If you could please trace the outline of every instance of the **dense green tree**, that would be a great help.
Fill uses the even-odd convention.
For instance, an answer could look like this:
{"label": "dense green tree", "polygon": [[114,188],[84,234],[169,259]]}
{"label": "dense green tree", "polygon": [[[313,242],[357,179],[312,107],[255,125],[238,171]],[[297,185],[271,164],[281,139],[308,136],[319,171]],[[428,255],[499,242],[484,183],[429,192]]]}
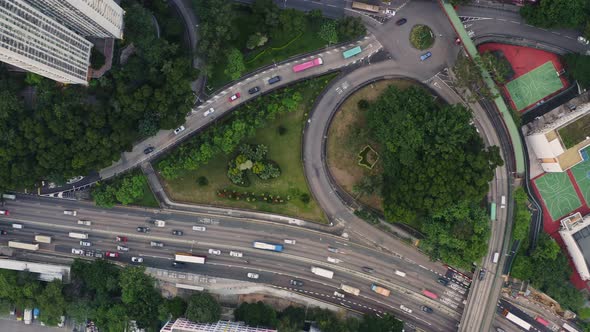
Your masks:
{"label": "dense green tree", "polygon": [[187,302],[181,297],[176,296],[171,299],[167,299],[161,304],[165,307],[166,317],[164,320],[168,319],[168,314],[173,319],[184,316],[187,308]]}
{"label": "dense green tree", "polygon": [[188,300],[187,307],[185,314],[185,317],[191,321],[200,322],[214,322],[219,320],[221,312],[221,309],[219,304],[209,293],[201,292],[193,294]]}
{"label": "dense green tree", "polygon": [[507,80],[508,76],[512,71],[511,66],[507,59],[503,57],[498,56],[491,52],[488,51],[481,54],[481,59],[483,67],[490,73],[492,77],[496,82],[500,84],[504,84]]}
{"label": "dense green tree", "polygon": [[564,56],[569,74],[582,86],[586,88],[590,88],[590,56],[586,55],[582,55],[573,53],[569,53]]}
{"label": "dense green tree", "polygon": [[279,22],[280,29],[275,29],[273,36],[277,38],[281,37],[281,35],[294,35],[302,33],[305,29],[305,25],[309,24],[308,19],[307,21],[304,12],[293,9],[285,9],[280,11]]}
{"label": "dense green tree", "polygon": [[276,327],[278,323],[277,313],[274,308],[260,301],[254,303],[248,303],[244,302],[239,305],[234,311],[234,315],[237,321],[244,321],[248,325],[253,326],[257,326]]}
{"label": "dense green tree", "polygon": [[101,331],[111,332],[115,332],[126,331],[128,327],[129,318],[127,314],[126,306],[119,304],[115,304],[110,306],[101,306],[98,310],[95,319],[96,326],[100,326]]}
{"label": "dense green tree", "polygon": [[96,49],[96,47],[93,47],[91,52],[91,56],[90,60],[91,66],[94,69],[100,69],[105,63],[105,57],[101,52]]}
{"label": "dense green tree", "polygon": [[386,314],[381,317],[375,315],[371,315],[365,314],[361,323],[359,331],[368,332],[401,332],[403,329],[403,322],[391,315]]}
{"label": "dense green tree", "polygon": [[199,36],[198,51],[207,58],[208,63],[217,63],[221,58],[219,55],[225,46],[232,37],[232,30],[231,25],[235,15],[232,9],[232,2],[221,0],[193,0],[200,23],[199,28]]}
{"label": "dense green tree", "polygon": [[268,41],[268,37],[258,32],[249,37],[247,43],[246,42],[246,47],[251,50],[257,47],[262,46]]}
{"label": "dense green tree", "polygon": [[456,78],[455,83],[460,88],[466,89],[472,91],[468,96],[468,100],[474,102],[483,98],[492,99],[497,97],[486,83],[482,75],[481,69],[481,59],[478,57],[474,60],[464,55],[460,55],[457,60],[453,68],[453,72]]}
{"label": "dense green tree", "polygon": [[117,190],[115,195],[117,200],[122,204],[125,205],[132,203],[138,199],[143,196],[143,189],[147,181],[144,175],[139,175],[124,178],[122,182]]}
{"label": "dense green tree", "polygon": [[419,215],[427,215],[438,212],[461,201],[479,201],[488,189],[488,182],[494,177],[494,169],[502,164],[497,147],[485,148],[482,140],[470,123],[472,114],[462,106],[438,105],[429,93],[419,87],[411,87],[403,91],[391,86],[371,105],[367,118],[374,140],[381,142],[385,150],[381,152],[383,164],[383,185],[382,192],[385,214],[388,220],[393,221],[412,222]]}
{"label": "dense green tree", "polygon": [[71,319],[79,323],[83,323],[87,321],[91,317],[96,317],[96,308],[91,304],[89,300],[84,298],[85,299],[75,299],[67,303],[65,311],[69,319]]}
{"label": "dense green tree", "polygon": [[231,48],[227,53],[227,65],[225,70],[225,74],[233,80],[236,80],[241,77],[246,68],[245,66],[244,59],[242,54],[239,50],[235,48]]}
{"label": "dense green tree", "polygon": [[113,207],[116,203],[116,189],[112,186],[102,183],[98,183],[92,190],[92,197],[95,202],[97,206],[108,208]]}
{"label": "dense green tree", "polygon": [[539,3],[534,5],[527,5],[521,8],[520,13],[525,19],[527,23],[545,28],[557,27],[578,28],[583,26],[588,20],[589,1],[585,0],[544,0]]}
{"label": "dense green tree", "polygon": [[359,17],[346,16],[337,22],[337,26],[338,38],[340,40],[347,40],[357,38],[366,35],[366,28],[362,22],[361,18]]}
{"label": "dense green tree", "polygon": [[259,26],[265,28],[267,31],[279,25],[279,17],[281,14],[281,12],[277,5],[271,0],[255,0],[252,4],[252,12],[257,18],[258,23],[259,21]]}
{"label": "dense green tree", "polygon": [[338,42],[338,33],[336,29],[336,25],[334,21],[328,20],[326,20],[320,27],[320,29],[318,33],[320,37],[324,40],[329,44],[333,44]]}
{"label": "dense green tree", "polygon": [[514,193],[515,206],[514,221],[514,225],[512,237],[516,240],[523,240],[528,237],[529,233],[529,227],[531,220],[531,214],[528,208],[528,198],[526,193],[522,187],[519,187]]}
{"label": "dense green tree", "polygon": [[120,285],[122,294],[121,298],[122,302],[125,306],[128,316],[137,322],[138,327],[144,328],[147,327],[153,327],[157,322],[158,312],[158,308],[161,301],[161,296],[155,288],[155,279],[145,274],[145,267],[127,267],[120,273]]}
{"label": "dense green tree", "polygon": [[304,324],[305,320],[305,312],[304,308],[300,307],[289,306],[279,313],[278,316],[279,321],[278,326],[279,331],[292,332],[298,332],[303,329]]}
{"label": "dense green tree", "polygon": [[423,223],[422,231],[428,236],[422,241],[422,246],[433,258],[441,260],[453,266],[459,266],[468,269],[473,262],[477,262],[486,254],[487,248],[487,244],[490,234],[489,219],[485,210],[481,209],[471,202],[462,202],[450,206],[434,214]]}
{"label": "dense green tree", "polygon": [[60,317],[64,314],[66,307],[66,302],[62,290],[63,286],[61,280],[56,279],[46,285],[43,291],[38,295],[38,301],[40,312],[40,320],[47,325],[54,326],[60,322]]}
{"label": "dense green tree", "polygon": [[[28,85],[33,86],[39,85],[42,81],[44,79],[43,76],[41,76],[32,72],[27,72],[26,75],[25,81]],[[94,50],[94,49],[95,48],[91,49]]]}

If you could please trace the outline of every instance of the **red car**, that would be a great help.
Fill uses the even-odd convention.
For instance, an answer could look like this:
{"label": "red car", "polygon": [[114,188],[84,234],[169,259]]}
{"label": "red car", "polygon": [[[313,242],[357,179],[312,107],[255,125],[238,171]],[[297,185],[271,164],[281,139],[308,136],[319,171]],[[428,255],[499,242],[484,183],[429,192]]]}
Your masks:
{"label": "red car", "polygon": [[9,211],[4,209],[0,209],[0,215],[9,215]]}
{"label": "red car", "polygon": [[107,252],[106,253],[106,257],[111,258],[117,258],[119,257],[119,253],[115,252],[111,252],[109,251]]}
{"label": "red car", "polygon": [[230,97],[229,98],[229,102],[232,102],[236,100],[241,97],[240,93],[237,93],[235,94]]}
{"label": "red car", "polygon": [[116,239],[117,242],[127,242],[128,238],[127,240],[127,237],[121,236],[117,236]]}

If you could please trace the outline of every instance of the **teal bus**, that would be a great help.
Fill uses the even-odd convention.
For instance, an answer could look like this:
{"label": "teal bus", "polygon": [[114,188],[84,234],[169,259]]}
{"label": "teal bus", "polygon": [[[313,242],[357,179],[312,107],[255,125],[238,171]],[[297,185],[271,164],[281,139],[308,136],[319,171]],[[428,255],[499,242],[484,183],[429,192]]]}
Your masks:
{"label": "teal bus", "polygon": [[496,219],[496,203],[492,202],[491,204],[490,211],[490,219],[493,221],[497,220]]}
{"label": "teal bus", "polygon": [[356,55],[362,52],[362,50],[360,46],[357,46],[353,48],[345,51],[342,53],[345,60]]}

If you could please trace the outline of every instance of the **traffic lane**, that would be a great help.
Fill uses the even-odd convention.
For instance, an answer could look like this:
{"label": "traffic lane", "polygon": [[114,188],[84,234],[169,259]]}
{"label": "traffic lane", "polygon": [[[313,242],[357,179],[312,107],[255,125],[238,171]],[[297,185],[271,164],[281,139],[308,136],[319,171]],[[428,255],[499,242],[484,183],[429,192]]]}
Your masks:
{"label": "traffic lane", "polygon": [[[331,246],[337,248],[343,248],[339,254],[331,254],[334,256],[343,254],[350,250],[352,254],[349,258],[358,261],[358,267],[367,266],[361,262],[371,261],[372,267],[377,267],[382,263],[391,267],[391,273],[395,270],[402,270],[410,273],[414,271],[416,276],[421,279],[424,274],[432,276],[423,280],[431,282],[430,287],[438,287],[435,281],[436,274],[414,266],[403,266],[405,262],[396,257],[388,257],[384,253],[373,251],[364,247],[348,243],[343,239],[290,226],[261,224],[257,223],[245,223],[241,221],[228,221],[221,219],[217,220],[217,225],[207,225],[207,232],[194,232],[191,227],[197,218],[193,216],[180,215],[142,214],[138,216],[128,213],[121,215],[102,210],[84,209],[74,206],[43,206],[40,212],[36,207],[33,211],[26,205],[21,205],[11,217],[29,216],[36,217],[43,215],[43,220],[55,225],[65,225],[71,230],[82,232],[90,232],[97,228],[129,237],[140,236],[153,236],[159,238],[168,237],[173,241],[180,241],[233,242],[230,246],[220,244],[224,249],[235,245],[250,246],[253,240],[264,240],[274,242],[282,242],[287,238],[298,239],[298,244],[292,246],[283,244],[287,250],[293,249],[308,257],[316,257],[318,252],[326,251],[325,261],[330,254],[327,248]],[[161,218],[167,222],[167,227],[163,228],[154,227],[145,222],[154,218]],[[134,234],[136,226],[151,226],[151,232],[147,234],[140,233]],[[171,229],[179,229],[185,231],[185,236],[176,238],[170,237]],[[92,221],[92,226],[82,226],[75,223],[80,217]],[[63,209],[73,209],[79,213],[76,217],[63,215]],[[231,225],[231,231],[227,232],[226,227]],[[321,243],[325,243],[323,249],[318,247]],[[272,232],[266,232],[270,228]]]}

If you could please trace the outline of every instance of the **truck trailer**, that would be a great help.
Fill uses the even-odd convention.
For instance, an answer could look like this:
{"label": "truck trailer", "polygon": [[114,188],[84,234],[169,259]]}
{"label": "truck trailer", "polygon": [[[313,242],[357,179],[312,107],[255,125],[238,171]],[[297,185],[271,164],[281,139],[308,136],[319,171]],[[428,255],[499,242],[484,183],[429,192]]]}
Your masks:
{"label": "truck trailer", "polygon": [[376,285],[372,283],[371,288],[372,291],[387,297],[390,295],[390,290],[387,289]]}
{"label": "truck trailer", "polygon": [[318,267],[312,266],[311,268],[311,272],[317,275],[327,278],[332,279],[334,274],[334,272],[330,270],[325,269]]}

